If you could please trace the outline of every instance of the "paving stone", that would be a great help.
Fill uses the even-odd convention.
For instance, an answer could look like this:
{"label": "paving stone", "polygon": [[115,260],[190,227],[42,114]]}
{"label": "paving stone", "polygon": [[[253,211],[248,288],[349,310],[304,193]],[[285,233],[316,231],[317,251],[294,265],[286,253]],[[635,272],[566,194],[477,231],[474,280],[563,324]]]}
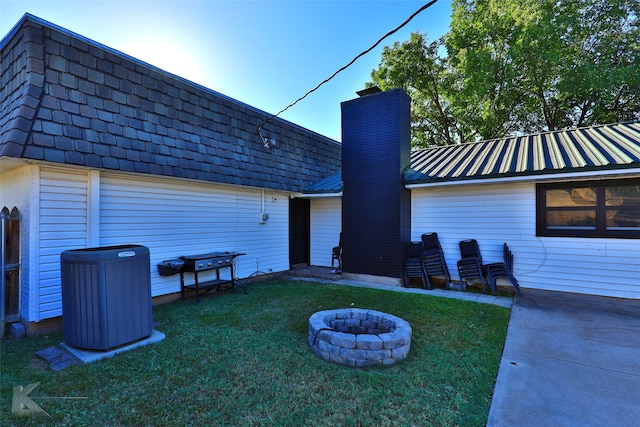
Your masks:
{"label": "paving stone", "polygon": [[44,360],[49,363],[52,370],[57,371],[61,370],[71,365],[78,363],[75,357],[62,348],[56,346],[47,348],[36,353],[36,356]]}
{"label": "paving stone", "polygon": [[11,326],[11,334],[14,339],[21,339],[25,337],[26,335],[26,330],[23,324],[16,322],[18,323],[12,323]]}

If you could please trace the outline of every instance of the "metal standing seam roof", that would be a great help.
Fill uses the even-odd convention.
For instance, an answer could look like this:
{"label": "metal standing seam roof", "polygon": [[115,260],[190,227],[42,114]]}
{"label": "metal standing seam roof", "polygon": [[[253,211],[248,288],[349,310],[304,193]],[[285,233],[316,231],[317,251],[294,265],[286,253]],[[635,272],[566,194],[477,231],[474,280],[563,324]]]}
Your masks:
{"label": "metal standing seam roof", "polygon": [[305,187],[304,193],[309,194],[329,194],[338,193],[342,191],[342,179],[341,172],[337,172],[306,188]]}
{"label": "metal standing seam roof", "polygon": [[417,150],[412,153],[410,169],[405,173],[405,181],[407,185],[413,184],[521,176],[619,169],[640,167],[640,123],[635,122],[599,126],[490,140],[467,144]]}
{"label": "metal standing seam roof", "polygon": [[[636,168],[640,168],[640,122],[632,122],[598,126],[489,140],[466,144],[435,147],[416,150],[411,153],[410,167],[405,174],[405,184],[410,185],[471,180],[494,179],[523,176],[528,176]],[[338,193],[342,191],[341,182],[341,173],[337,173],[305,189],[304,193]]]}

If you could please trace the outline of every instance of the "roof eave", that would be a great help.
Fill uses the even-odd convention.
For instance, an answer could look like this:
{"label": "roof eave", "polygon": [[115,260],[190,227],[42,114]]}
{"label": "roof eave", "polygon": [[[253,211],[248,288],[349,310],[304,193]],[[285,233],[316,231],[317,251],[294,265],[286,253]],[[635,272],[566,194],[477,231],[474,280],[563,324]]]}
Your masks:
{"label": "roof eave", "polygon": [[342,191],[338,191],[340,192],[328,192],[306,193],[302,193],[302,194],[297,197],[299,198],[309,199],[316,198],[327,198],[338,197],[342,197],[343,194]]}
{"label": "roof eave", "polygon": [[409,181],[405,184],[405,188],[410,189],[414,189],[445,186],[501,183],[522,182],[534,182],[563,179],[564,180],[585,179],[597,177],[607,177],[635,175],[640,175],[640,165],[633,164],[631,165],[624,165],[613,168],[606,169],[598,168],[590,168],[589,170],[579,169],[552,171],[545,170],[538,173],[533,173],[504,176],[506,175],[494,176],[453,179],[449,178]]}

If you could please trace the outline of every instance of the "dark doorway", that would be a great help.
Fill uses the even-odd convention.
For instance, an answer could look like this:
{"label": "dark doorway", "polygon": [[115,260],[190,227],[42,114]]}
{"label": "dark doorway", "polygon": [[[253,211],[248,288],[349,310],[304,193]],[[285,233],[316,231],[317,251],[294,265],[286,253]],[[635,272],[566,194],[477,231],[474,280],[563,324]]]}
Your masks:
{"label": "dark doorway", "polygon": [[302,264],[307,265],[310,263],[310,201],[307,199],[301,199],[295,198],[290,200],[289,209],[289,225],[290,235],[289,242],[290,264],[291,267]]}

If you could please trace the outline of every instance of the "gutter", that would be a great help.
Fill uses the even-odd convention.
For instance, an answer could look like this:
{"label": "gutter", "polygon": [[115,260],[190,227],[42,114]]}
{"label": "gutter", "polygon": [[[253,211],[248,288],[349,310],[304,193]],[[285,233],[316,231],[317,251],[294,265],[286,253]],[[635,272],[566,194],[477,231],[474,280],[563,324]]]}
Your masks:
{"label": "gutter", "polygon": [[633,168],[631,169],[621,169],[601,171],[578,172],[570,173],[559,173],[539,175],[530,175],[514,177],[491,178],[433,182],[410,184],[406,184],[405,188],[411,190],[415,189],[462,185],[494,184],[499,183],[524,182],[536,182],[554,180],[554,181],[563,180],[586,179],[591,179],[603,177],[621,177],[635,174],[640,176],[640,168]]}
{"label": "gutter", "polygon": [[342,191],[338,192],[330,193],[316,193],[302,194],[295,197],[306,199],[325,198],[336,197],[340,197],[344,196]]}

